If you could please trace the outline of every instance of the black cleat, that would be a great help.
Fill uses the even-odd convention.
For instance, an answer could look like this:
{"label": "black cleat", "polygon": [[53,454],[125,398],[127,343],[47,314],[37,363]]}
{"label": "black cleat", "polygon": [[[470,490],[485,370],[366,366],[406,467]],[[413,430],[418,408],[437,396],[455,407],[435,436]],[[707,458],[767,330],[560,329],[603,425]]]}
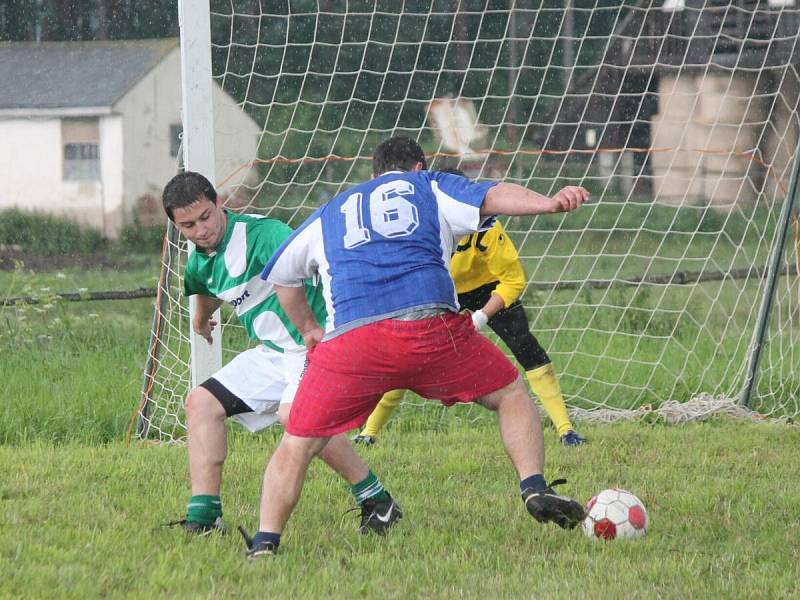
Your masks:
{"label": "black cleat", "polygon": [[403,514],[401,509],[397,503],[387,492],[388,500],[378,500],[370,498],[365,500],[360,504],[361,512],[361,522],[357,532],[364,535],[371,531],[379,535],[385,535],[386,531],[397,521],[402,518]]}
{"label": "black cleat", "polygon": [[272,542],[262,542],[256,545],[254,545],[253,539],[241,525],[238,529],[241,534],[246,544],[245,557],[249,560],[254,560],[262,556],[273,556],[277,554],[278,550],[278,546]]}
{"label": "black cleat", "polygon": [[208,536],[215,533],[218,533],[223,535],[227,533],[226,527],[222,517],[217,517],[212,524],[203,524],[185,519],[171,522],[164,524],[165,527],[172,527],[179,526],[188,534],[200,536]]}
{"label": "black cleat", "polygon": [[583,505],[568,497],[557,495],[552,488],[566,482],[565,478],[551,482],[545,490],[535,491],[529,488],[522,492],[522,498],[529,513],[540,523],[554,522],[560,527],[566,529],[572,529],[585,519],[586,514]]}

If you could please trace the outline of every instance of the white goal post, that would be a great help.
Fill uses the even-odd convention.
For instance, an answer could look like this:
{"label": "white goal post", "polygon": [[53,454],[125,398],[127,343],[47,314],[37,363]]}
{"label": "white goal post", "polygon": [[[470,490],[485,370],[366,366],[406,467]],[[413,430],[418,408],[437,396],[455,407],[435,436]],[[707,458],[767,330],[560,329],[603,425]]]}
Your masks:
{"label": "white goal post", "polygon": [[[702,418],[717,411],[789,420],[800,415],[800,266],[797,215],[800,76],[800,7],[792,0],[639,0],[558,2],[546,0],[353,0],[289,0],[267,3],[250,0],[180,0],[184,103],[184,164],[209,176],[230,208],[279,218],[296,227],[320,204],[371,175],[369,158],[378,142],[395,134],[419,140],[432,168],[461,167],[473,178],[512,181],[549,195],[567,182],[588,187],[593,201],[574,214],[503,220],[519,251],[528,279],[522,298],[533,331],[554,361],[569,407],[578,418]],[[160,286],[140,403],[131,433],[140,439],[179,440],[186,434],[181,404],[188,390],[249,343],[231,313],[223,309],[219,357],[190,337],[190,304],[180,291],[188,245],[171,229],[166,237]],[[420,413],[431,419],[482,418],[471,408],[442,411],[427,402]],[[220,90],[235,102],[211,101]]]}
{"label": "white goal post", "polygon": [[[186,169],[201,173],[210,181],[215,181],[214,110],[212,98],[212,81],[210,12],[207,3],[181,0],[179,4],[179,19],[181,50],[182,93],[183,107],[182,111],[183,161]],[[222,367],[221,342],[218,329],[211,333],[214,344],[208,344],[204,338],[196,334],[190,327],[188,333],[190,341],[190,370],[192,387],[196,386]],[[194,315],[196,308],[196,297],[189,297],[189,314]],[[218,309],[213,316],[214,320],[219,321],[220,313]],[[187,250],[192,252],[193,244],[188,241]]]}

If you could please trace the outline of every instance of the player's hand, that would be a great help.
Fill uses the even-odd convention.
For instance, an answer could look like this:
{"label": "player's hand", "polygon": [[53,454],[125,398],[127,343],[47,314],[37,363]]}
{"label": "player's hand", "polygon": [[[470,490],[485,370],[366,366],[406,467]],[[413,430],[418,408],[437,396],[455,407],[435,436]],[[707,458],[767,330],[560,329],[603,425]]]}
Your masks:
{"label": "player's hand", "polygon": [[472,313],[472,321],[475,328],[479,332],[488,323],[489,317],[482,310],[478,310]]}
{"label": "player's hand", "polygon": [[319,327],[315,327],[302,334],[303,340],[306,346],[309,351],[313,349],[322,339],[324,335],[324,330]]}
{"label": "player's hand", "polygon": [[200,323],[197,322],[193,323],[193,328],[196,334],[197,334],[204,338],[209,344],[213,344],[213,340],[212,333],[219,322],[212,320],[205,320],[204,322]]}
{"label": "player's hand", "polygon": [[579,186],[566,186],[554,195],[552,199],[556,206],[555,212],[569,212],[578,208],[586,202],[591,194],[584,188]]}

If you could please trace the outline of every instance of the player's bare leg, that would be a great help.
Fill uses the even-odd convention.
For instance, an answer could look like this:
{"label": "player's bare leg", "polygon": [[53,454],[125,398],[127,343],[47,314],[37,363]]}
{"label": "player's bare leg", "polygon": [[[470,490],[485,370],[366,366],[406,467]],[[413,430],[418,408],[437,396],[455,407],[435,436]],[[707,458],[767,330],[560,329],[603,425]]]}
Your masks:
{"label": "player's bare leg", "polygon": [[184,531],[191,534],[202,535],[225,531],[220,494],[223,466],[227,453],[227,441],[225,427],[226,412],[223,406],[209,390],[199,387],[192,390],[187,397],[185,404],[185,412],[187,419],[189,465],[192,493],[188,504],[186,518],[165,524],[169,526],[180,525]]}
{"label": "player's bare leg", "polygon": [[223,465],[227,455],[227,441],[225,427],[226,412],[224,408],[211,392],[204,388],[199,387],[192,390],[187,397],[185,407],[187,421],[189,468],[193,495],[205,494],[218,496],[220,493]]}
{"label": "player's bare leg", "polygon": [[538,410],[530,398],[521,378],[519,376],[513,383],[480,399],[478,403],[497,413],[501,437],[506,451],[520,479],[543,472],[544,460],[544,450],[543,435]]}
{"label": "player's bare leg", "polygon": [[263,481],[260,508],[260,520],[259,531],[252,538],[243,527],[239,527],[246,544],[246,555],[248,559],[256,559],[262,556],[276,554],[280,543],[281,534],[300,496],[310,461],[322,450],[329,438],[307,438],[297,437],[286,432],[267,465]]}
{"label": "player's bare leg", "polygon": [[292,435],[286,432],[266,467],[263,483],[260,508],[260,520],[259,531],[281,534],[301,494],[309,463],[326,445],[330,438],[305,438]]}
{"label": "player's bare leg", "polygon": [[[373,533],[384,535],[402,516],[402,510],[362,458],[356,452],[344,433],[332,437],[319,453],[319,457],[350,484],[351,491],[361,510],[358,532],[362,534]],[[286,423],[291,405],[285,404],[278,410],[281,421]]]}
{"label": "player's bare leg", "polygon": [[543,477],[544,455],[544,447],[542,430],[538,410],[529,397],[520,377],[511,384],[478,400],[479,404],[497,412],[501,435],[506,451],[520,478],[520,486],[523,500],[529,513],[539,522],[554,522],[563,528],[574,528],[585,516],[584,508],[580,503],[568,497],[558,495],[552,490],[552,485],[561,482],[553,482],[549,486]]}
{"label": "player's bare leg", "polygon": [[343,433],[331,438],[328,443],[319,453],[319,457],[352,485],[361,481],[369,474],[369,467],[360,456],[356,453],[347,437]]}
{"label": "player's bare leg", "polygon": [[383,536],[402,516],[402,509],[371,471],[368,466],[354,450],[344,433],[332,437],[319,453],[319,457],[349,482],[361,510],[358,532],[362,534],[375,533]]}
{"label": "player's bare leg", "polygon": [[[304,438],[285,433],[267,466],[264,477],[260,509],[260,523],[258,533],[252,538],[241,528],[247,547],[246,557],[253,559],[266,555],[271,555],[277,552],[282,532],[301,494],[309,463],[329,442],[330,438]],[[366,481],[379,485],[381,492],[380,496],[367,498],[360,503],[362,511],[360,533],[371,531],[381,534],[402,516],[402,512],[397,504],[383,488],[370,471]],[[348,443],[343,435],[344,442]]]}
{"label": "player's bare leg", "polygon": [[[332,437],[319,453],[319,457],[335,471],[352,485],[362,481],[369,473],[369,467],[355,451],[347,438],[343,433]],[[278,413],[281,423],[286,424],[291,407],[289,403],[280,404]]]}

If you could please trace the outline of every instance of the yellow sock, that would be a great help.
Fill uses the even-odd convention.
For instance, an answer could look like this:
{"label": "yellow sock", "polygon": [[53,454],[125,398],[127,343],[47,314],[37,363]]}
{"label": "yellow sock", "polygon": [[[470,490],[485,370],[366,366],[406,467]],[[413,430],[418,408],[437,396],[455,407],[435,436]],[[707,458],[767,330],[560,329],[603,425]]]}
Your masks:
{"label": "yellow sock", "polygon": [[559,436],[574,428],[569,418],[565,403],[553,365],[550,363],[526,372],[527,379],[533,392],[537,395],[544,409],[553,423]]}
{"label": "yellow sock", "polygon": [[372,437],[376,437],[378,433],[390,418],[395,409],[400,405],[406,391],[401,389],[388,392],[384,395],[368,419],[360,435],[366,435]]}

